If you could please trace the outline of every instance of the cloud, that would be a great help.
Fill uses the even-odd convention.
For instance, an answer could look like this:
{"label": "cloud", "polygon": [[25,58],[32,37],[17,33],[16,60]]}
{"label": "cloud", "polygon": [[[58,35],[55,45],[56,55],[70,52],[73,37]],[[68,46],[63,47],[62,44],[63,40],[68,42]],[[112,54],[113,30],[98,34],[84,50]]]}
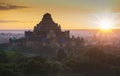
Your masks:
{"label": "cloud", "polygon": [[12,20],[0,20],[0,23],[9,23],[14,22],[18,22],[20,21]]}
{"label": "cloud", "polygon": [[13,20],[0,20],[0,23],[29,23],[34,21],[25,21]]}
{"label": "cloud", "polygon": [[29,8],[25,6],[13,5],[4,3],[0,3],[0,10],[9,10],[16,9],[25,8]]}

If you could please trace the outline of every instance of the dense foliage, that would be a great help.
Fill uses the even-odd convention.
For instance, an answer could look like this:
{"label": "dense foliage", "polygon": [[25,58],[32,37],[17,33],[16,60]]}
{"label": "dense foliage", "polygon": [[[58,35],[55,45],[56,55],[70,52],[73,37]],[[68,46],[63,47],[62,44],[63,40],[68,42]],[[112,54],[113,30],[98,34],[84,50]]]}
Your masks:
{"label": "dense foliage", "polygon": [[0,76],[120,76],[120,57],[118,56],[113,55],[104,53],[102,50],[96,47],[92,47],[94,48],[89,48],[83,53],[79,55],[67,55],[63,50],[59,50],[58,54],[57,54],[56,58],[53,59],[49,59],[38,56],[28,56],[24,55],[18,51],[0,51]]}

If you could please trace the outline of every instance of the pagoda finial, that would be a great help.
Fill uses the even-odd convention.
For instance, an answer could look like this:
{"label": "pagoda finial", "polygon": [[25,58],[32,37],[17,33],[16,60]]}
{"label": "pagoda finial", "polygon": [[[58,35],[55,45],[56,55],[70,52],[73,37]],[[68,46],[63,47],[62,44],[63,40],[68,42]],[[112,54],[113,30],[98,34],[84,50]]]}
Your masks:
{"label": "pagoda finial", "polygon": [[47,23],[45,22],[49,23],[53,22],[53,20],[50,13],[45,13],[43,16],[42,21],[40,22]]}

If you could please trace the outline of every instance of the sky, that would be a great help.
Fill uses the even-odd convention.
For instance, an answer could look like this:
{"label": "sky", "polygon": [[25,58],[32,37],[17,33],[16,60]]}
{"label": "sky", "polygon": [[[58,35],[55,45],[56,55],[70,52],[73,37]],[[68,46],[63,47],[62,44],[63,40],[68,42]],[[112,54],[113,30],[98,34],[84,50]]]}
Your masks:
{"label": "sky", "polygon": [[114,23],[113,29],[114,28],[120,29],[120,0],[0,0],[0,30],[13,29],[17,30],[18,29],[33,29],[34,26],[40,22],[42,18],[45,13],[51,13],[53,20],[57,23],[61,25],[62,29],[97,29],[99,28],[98,23],[105,17],[112,20]]}

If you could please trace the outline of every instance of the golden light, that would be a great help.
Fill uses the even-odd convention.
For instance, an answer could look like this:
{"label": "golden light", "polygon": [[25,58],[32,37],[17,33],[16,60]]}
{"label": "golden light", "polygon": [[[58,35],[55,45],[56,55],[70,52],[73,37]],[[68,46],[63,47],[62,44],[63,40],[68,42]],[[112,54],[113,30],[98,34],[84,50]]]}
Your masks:
{"label": "golden light", "polygon": [[114,41],[116,36],[113,29],[114,29],[116,24],[117,24],[118,21],[115,19],[117,19],[115,15],[113,14],[104,14],[98,15],[99,14],[95,15],[96,19],[95,18],[94,23],[98,28],[100,30],[95,33],[95,38],[98,43],[105,44],[112,44]]}
{"label": "golden light", "polygon": [[99,24],[101,29],[103,30],[107,30],[112,29],[113,23],[113,22],[107,19],[102,19],[104,20],[101,20]]}
{"label": "golden light", "polygon": [[106,31],[114,29],[116,24],[117,24],[118,21],[115,14],[111,13],[105,13],[103,14],[97,14],[93,15],[95,16],[95,18],[93,22],[95,26],[96,25],[97,26],[99,30]]}
{"label": "golden light", "polygon": [[115,27],[115,21],[111,18],[105,17],[99,21],[98,24],[99,27],[101,32],[106,33],[111,33],[113,28],[114,25]]}
{"label": "golden light", "polygon": [[104,33],[108,33],[112,32],[112,29],[115,24],[115,22],[110,19],[106,19],[108,18],[104,19],[106,18],[102,19],[98,24],[100,28],[100,32],[101,31]]}
{"label": "golden light", "polygon": [[98,23],[99,29],[98,33],[101,37],[100,36],[101,39],[99,40],[104,41],[109,41],[109,39],[112,39],[113,30],[112,32],[113,26],[115,26],[115,21],[111,18],[107,16],[108,17],[105,16],[103,17],[102,17],[100,21]]}

